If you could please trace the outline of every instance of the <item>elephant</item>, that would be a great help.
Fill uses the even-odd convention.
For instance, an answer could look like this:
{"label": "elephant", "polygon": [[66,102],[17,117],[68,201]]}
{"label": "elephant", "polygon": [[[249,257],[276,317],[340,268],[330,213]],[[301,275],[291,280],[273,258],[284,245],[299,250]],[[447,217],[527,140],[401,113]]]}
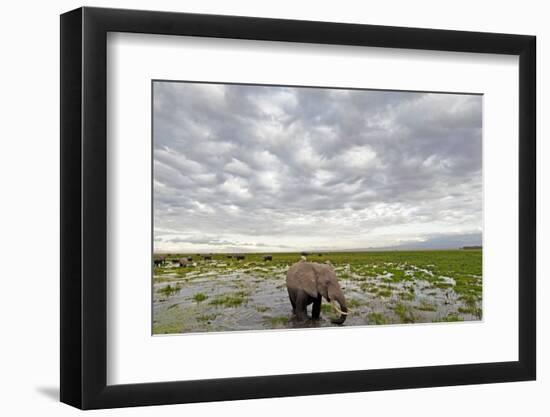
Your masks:
{"label": "elephant", "polygon": [[307,306],[313,303],[312,312],[312,319],[317,321],[320,317],[322,298],[324,298],[331,303],[334,309],[340,314],[339,318],[330,320],[332,323],[340,325],[346,320],[348,313],[345,297],[337,279],[334,269],[330,263],[322,263],[307,262],[303,257],[300,261],[292,265],[287,272],[286,281],[289,296],[293,311],[299,321],[307,320]]}
{"label": "elephant", "polygon": [[190,263],[189,258],[180,258],[178,262],[180,267],[185,267]]}
{"label": "elephant", "polygon": [[161,255],[154,255],[153,258],[153,262],[155,267],[164,265],[166,262],[166,257]]}

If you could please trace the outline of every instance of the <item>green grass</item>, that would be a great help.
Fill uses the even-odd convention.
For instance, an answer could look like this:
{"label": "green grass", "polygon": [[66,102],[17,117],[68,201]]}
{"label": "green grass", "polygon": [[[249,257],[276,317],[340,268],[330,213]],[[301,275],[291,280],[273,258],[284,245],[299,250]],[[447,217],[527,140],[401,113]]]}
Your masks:
{"label": "green grass", "polygon": [[362,283],[361,282],[360,287],[363,291],[375,294],[379,293],[378,292],[378,287],[375,286],[375,285],[367,283]]}
{"label": "green grass", "polygon": [[433,287],[438,288],[443,290],[453,288],[453,284],[445,282],[435,282],[431,285],[433,285]]}
{"label": "green grass", "polygon": [[248,298],[248,293],[243,291],[239,291],[239,292],[223,294],[216,297],[212,300],[210,302],[211,305],[214,305],[228,307],[235,307],[239,306],[245,302]]}
{"label": "green grass", "polygon": [[415,318],[414,314],[410,308],[403,304],[399,303],[394,307],[394,311],[395,313],[399,318],[402,324],[403,323],[413,323],[415,322]]}
{"label": "green grass", "polygon": [[454,313],[449,313],[447,316],[434,320],[436,322],[456,322],[463,321],[463,318]]}
{"label": "green grass", "polygon": [[266,317],[265,320],[273,327],[284,326],[288,323],[289,319],[287,316],[278,316],[274,317]]}
{"label": "green grass", "polygon": [[[329,261],[335,266],[349,264],[352,273],[357,272],[365,276],[376,276],[385,273],[393,273],[392,279],[396,282],[402,280],[411,280],[404,273],[408,270],[413,271],[413,267],[425,269],[435,274],[453,277],[457,274],[462,274],[466,277],[481,276],[482,272],[482,250],[422,250],[416,251],[345,252],[335,252],[327,253],[320,257],[312,255],[308,256],[308,261],[322,262]],[[191,256],[197,264],[198,269],[204,266],[212,265],[216,263],[223,263],[230,269],[245,265],[267,268],[288,266],[298,261],[301,255],[297,253],[272,253],[273,261],[263,261],[263,253],[246,254],[244,260],[227,259],[227,254],[212,254],[212,262],[202,260],[195,254],[170,254],[169,259]],[[154,269],[160,271],[174,271],[180,268],[172,268],[160,267]],[[191,267],[185,267],[180,270],[187,270]]]}
{"label": "green grass", "polygon": [[356,308],[362,305],[363,303],[360,301],[356,299],[350,299],[348,300],[347,301],[347,307],[351,309]]}
{"label": "green grass", "polygon": [[386,298],[391,296],[392,294],[392,290],[387,288],[379,288],[378,291],[378,296],[382,297],[386,297]]}
{"label": "green grass", "polygon": [[204,293],[201,292],[194,294],[192,298],[192,299],[198,303],[199,303],[207,299],[208,297]]}
{"label": "green grass", "polygon": [[437,307],[434,305],[424,302],[422,302],[421,305],[416,307],[417,310],[434,312],[437,311]]}
{"label": "green grass", "polygon": [[334,311],[334,310],[331,304],[323,304],[325,303],[321,304],[321,312],[325,313],[329,313]]}
{"label": "green grass", "polygon": [[216,319],[217,315],[218,314],[208,314],[204,315],[199,315],[196,319],[200,322],[205,322],[207,323],[212,321]]}
{"label": "green grass", "polygon": [[386,324],[386,320],[385,316],[381,313],[373,312],[369,313],[368,312],[367,319],[369,324],[380,325]]}
{"label": "green grass", "polygon": [[169,323],[167,324],[155,325],[153,334],[168,334],[179,333],[181,330],[181,324],[173,323]]}
{"label": "green grass", "polygon": [[158,275],[166,273],[166,268],[160,267],[154,267],[153,271],[154,273],[154,275]]}
{"label": "green grass", "polygon": [[166,297],[168,297],[176,293],[182,289],[181,284],[176,284],[173,286],[169,284],[157,290],[157,293]]}
{"label": "green grass", "polygon": [[404,291],[398,294],[402,301],[412,301],[415,299],[415,295],[409,291]]}

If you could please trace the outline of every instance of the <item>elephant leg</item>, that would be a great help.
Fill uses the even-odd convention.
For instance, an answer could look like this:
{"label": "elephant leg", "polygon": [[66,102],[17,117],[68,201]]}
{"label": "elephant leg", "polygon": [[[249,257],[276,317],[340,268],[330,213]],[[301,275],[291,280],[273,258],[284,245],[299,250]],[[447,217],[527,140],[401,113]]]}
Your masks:
{"label": "elephant leg", "polygon": [[312,313],[312,319],[316,320],[320,318],[320,314],[321,308],[322,297],[319,296],[316,300],[315,298],[313,302]]}
{"label": "elephant leg", "polygon": [[292,307],[293,312],[295,315],[296,311],[296,290],[289,288],[287,288],[289,296],[289,297]]}
{"label": "elephant leg", "polygon": [[298,290],[297,292],[295,312],[296,316],[299,321],[304,321],[308,319],[307,312],[307,307],[309,299],[309,295],[303,290]]}

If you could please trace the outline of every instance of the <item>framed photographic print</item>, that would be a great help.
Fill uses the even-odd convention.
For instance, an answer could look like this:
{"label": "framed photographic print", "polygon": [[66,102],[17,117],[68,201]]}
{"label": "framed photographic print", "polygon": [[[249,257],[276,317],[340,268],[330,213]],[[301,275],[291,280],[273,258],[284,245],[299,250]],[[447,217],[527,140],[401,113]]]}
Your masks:
{"label": "framed photographic print", "polygon": [[61,15],[61,401],[85,409],[531,380],[536,377],[535,256],[536,241],[535,148],[535,37],[527,36],[244,17],[92,8],[81,8]]}

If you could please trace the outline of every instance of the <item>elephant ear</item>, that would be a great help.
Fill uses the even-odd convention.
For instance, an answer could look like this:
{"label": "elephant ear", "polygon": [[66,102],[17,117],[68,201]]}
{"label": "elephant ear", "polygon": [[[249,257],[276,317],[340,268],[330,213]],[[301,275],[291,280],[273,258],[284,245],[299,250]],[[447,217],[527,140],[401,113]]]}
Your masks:
{"label": "elephant ear", "polygon": [[315,271],[311,265],[306,263],[302,263],[296,272],[297,278],[301,288],[309,295],[314,298],[318,297],[317,283]]}
{"label": "elephant ear", "polygon": [[317,285],[317,292],[328,301],[330,300],[329,295],[329,288],[332,284],[332,281],[336,281],[336,276],[334,270],[330,265],[322,264],[316,264],[315,268]]}

